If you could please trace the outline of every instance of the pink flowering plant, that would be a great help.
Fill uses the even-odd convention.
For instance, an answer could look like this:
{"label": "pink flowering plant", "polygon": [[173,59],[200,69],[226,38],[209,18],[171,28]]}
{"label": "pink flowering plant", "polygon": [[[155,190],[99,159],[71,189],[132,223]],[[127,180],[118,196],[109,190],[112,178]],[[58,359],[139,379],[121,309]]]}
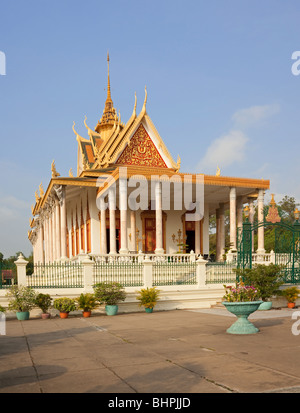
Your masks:
{"label": "pink flowering plant", "polygon": [[240,282],[235,284],[237,285],[235,286],[228,286],[224,285],[225,290],[225,294],[223,297],[224,300],[230,302],[241,302],[254,301],[259,300],[259,293],[256,287],[252,286],[248,286],[243,283],[244,282]]}

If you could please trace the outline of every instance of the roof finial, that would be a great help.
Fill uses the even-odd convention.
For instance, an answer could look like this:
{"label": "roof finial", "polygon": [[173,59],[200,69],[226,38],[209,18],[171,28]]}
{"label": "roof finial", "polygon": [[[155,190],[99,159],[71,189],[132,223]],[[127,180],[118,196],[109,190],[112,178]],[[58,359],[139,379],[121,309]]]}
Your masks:
{"label": "roof finial", "polygon": [[146,108],[147,98],[147,89],[145,85],[145,97],[143,107],[142,109],[145,113],[146,112]]}
{"label": "roof finial", "polygon": [[137,100],[137,96],[135,91],[135,101],[133,113],[133,116],[136,116],[136,112]]}
{"label": "roof finial", "polygon": [[111,100],[110,82],[109,66],[109,60],[110,62],[109,56],[109,52],[107,52],[107,56],[108,70],[108,78],[107,93],[107,99],[110,99]]}

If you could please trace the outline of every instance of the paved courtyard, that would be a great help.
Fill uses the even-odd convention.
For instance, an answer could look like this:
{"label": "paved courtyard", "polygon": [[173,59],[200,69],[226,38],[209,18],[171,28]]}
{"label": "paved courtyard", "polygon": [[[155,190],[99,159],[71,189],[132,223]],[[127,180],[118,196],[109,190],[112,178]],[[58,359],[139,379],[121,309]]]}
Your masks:
{"label": "paved courtyard", "polygon": [[300,336],[292,334],[292,314],[297,310],[280,310],[258,311],[251,316],[251,320],[260,330],[258,334],[244,336],[227,334],[226,330],[236,319],[225,310],[219,308],[209,310],[180,310],[155,312],[148,314],[143,312],[110,316],[98,314],[86,319],[77,315],[61,320],[58,316],[46,321],[36,317],[24,322],[10,318],[6,323],[6,335],[0,336],[0,393],[148,393],[214,393],[277,392],[300,393]]}

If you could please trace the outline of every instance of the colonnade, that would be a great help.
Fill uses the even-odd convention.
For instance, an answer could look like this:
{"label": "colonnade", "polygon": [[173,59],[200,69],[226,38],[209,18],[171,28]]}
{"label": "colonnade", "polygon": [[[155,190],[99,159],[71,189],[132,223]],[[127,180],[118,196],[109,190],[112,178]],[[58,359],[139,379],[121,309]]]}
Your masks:
{"label": "colonnade", "polygon": [[[230,188],[229,201],[230,234],[230,251],[236,251],[237,247],[237,229],[243,226],[243,201],[242,197],[237,197],[236,188]],[[216,210],[216,250],[217,260],[222,260],[223,255],[225,252],[225,210],[224,203],[220,203],[218,208]],[[263,217],[264,197],[264,190],[260,189],[258,192],[257,204],[258,208],[258,222],[263,222],[264,216]],[[264,243],[264,227],[262,226],[258,228],[258,245],[257,254],[265,254]],[[254,214],[253,198],[249,196],[248,200],[250,212],[249,215],[249,222],[253,224]],[[252,250],[254,249],[253,236],[252,238]]]}
{"label": "colonnade", "polygon": [[32,240],[33,244],[34,262],[37,263],[49,263],[61,259],[67,259],[67,233],[66,210],[66,206],[65,187],[61,186],[54,189],[56,193],[51,198],[50,196],[48,202],[40,213],[37,219],[34,236]]}

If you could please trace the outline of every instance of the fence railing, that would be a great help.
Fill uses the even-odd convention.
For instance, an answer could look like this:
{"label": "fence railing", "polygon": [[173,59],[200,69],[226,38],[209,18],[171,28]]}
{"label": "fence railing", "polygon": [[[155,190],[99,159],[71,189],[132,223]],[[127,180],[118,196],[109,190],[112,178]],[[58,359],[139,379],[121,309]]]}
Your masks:
{"label": "fence railing", "polygon": [[[147,253],[144,260],[140,260],[140,254],[136,254],[133,260],[126,260],[118,255],[118,258],[106,256],[90,258],[88,255],[82,256],[80,261],[59,262],[51,264],[35,264],[32,275],[26,275],[26,267],[28,263],[21,254],[16,263],[18,285],[24,285],[34,288],[81,288],[87,292],[92,292],[95,284],[102,282],[119,282],[125,287],[148,287],[157,286],[174,288],[191,289],[205,289],[210,284],[224,284],[236,282],[236,262],[208,262],[201,257],[187,259],[186,255],[167,255],[154,257]],[[285,283],[300,284],[300,267],[293,268],[292,277],[289,265],[286,265],[282,272],[282,278]]]}
{"label": "fence railing", "polygon": [[96,260],[93,266],[93,283],[96,284],[102,282],[116,282],[120,283],[125,287],[134,287],[143,286],[143,264],[136,261],[111,261],[113,262],[100,261]]}
{"label": "fence railing", "polygon": [[236,274],[234,270],[238,267],[237,266],[235,262],[231,263],[223,262],[208,262],[206,266],[206,284],[212,284],[214,283],[219,284],[234,283],[236,280]]}
{"label": "fence railing", "polygon": [[81,263],[74,263],[67,262],[63,263],[43,264],[35,264],[33,274],[27,276],[27,285],[34,288],[74,288],[83,287],[83,267]]}
{"label": "fence railing", "polygon": [[[146,259],[155,262],[162,262],[169,263],[167,262],[180,263],[184,263],[195,262],[197,255],[193,252],[186,254],[163,254],[145,253],[139,252],[141,253],[123,254],[90,254],[91,259],[96,262],[142,262]],[[81,259],[79,255],[77,259]]]}
{"label": "fence railing", "polygon": [[156,286],[181,285],[193,285],[197,284],[196,269],[196,262],[191,262],[173,261],[175,262],[155,261],[153,267],[153,285]]}

